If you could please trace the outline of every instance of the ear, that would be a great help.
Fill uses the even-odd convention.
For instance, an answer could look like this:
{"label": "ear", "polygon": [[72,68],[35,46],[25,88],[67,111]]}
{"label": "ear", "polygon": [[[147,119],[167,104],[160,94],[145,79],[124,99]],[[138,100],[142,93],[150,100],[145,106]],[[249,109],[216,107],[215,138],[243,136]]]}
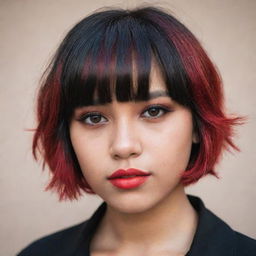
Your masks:
{"label": "ear", "polygon": [[197,132],[193,131],[192,140],[192,142],[196,144],[199,143],[199,137]]}

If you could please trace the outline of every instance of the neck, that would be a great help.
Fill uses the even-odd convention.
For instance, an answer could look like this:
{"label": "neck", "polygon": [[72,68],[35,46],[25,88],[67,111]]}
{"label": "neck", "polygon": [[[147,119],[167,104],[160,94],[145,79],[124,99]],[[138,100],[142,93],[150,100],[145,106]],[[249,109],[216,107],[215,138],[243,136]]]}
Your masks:
{"label": "neck", "polygon": [[109,250],[116,250],[125,245],[131,247],[141,248],[145,253],[145,248],[152,248],[162,250],[164,249],[172,252],[183,253],[185,254],[189,249],[193,239],[197,224],[197,215],[194,209],[190,203],[185,193],[183,186],[180,185],[166,198],[153,207],[144,212],[133,214],[122,213],[109,206],[108,205],[106,213],[93,240],[92,246],[97,250],[99,244],[101,249],[104,247]]}

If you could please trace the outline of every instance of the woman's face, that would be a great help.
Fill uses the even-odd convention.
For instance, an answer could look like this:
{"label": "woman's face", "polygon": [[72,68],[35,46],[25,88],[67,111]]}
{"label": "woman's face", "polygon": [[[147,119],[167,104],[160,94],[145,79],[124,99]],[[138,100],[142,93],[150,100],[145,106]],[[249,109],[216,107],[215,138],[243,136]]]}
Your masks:
{"label": "woman's face", "polygon": [[[140,102],[118,102],[114,100],[111,104],[90,106],[82,107],[75,110],[70,126],[70,131],[71,141],[84,176],[94,192],[112,207],[122,212],[132,213],[144,211],[152,207],[167,197],[170,197],[174,191],[180,184],[180,176],[187,166],[189,160],[191,149],[193,139],[194,141],[192,116],[190,110],[174,102],[170,97],[165,95],[166,90],[164,82],[157,66],[153,65],[150,80],[150,92],[152,96],[151,100]],[[107,179],[113,172],[119,169],[128,169],[130,168],[136,168],[151,174],[143,184],[135,188],[129,189],[122,189],[115,186]]]}

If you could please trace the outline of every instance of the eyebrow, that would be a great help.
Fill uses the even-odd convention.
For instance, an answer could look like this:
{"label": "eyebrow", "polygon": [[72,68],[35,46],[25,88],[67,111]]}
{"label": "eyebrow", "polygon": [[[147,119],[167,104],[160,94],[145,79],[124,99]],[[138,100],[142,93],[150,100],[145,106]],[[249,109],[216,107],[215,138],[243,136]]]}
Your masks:
{"label": "eyebrow", "polygon": [[[170,96],[168,92],[163,90],[157,90],[155,91],[149,92],[149,96],[147,100],[147,101],[150,100],[155,99],[161,97],[166,97],[170,98]],[[106,105],[110,103],[102,104],[98,99],[94,99],[96,100],[93,100],[92,104],[90,104],[91,106]]]}

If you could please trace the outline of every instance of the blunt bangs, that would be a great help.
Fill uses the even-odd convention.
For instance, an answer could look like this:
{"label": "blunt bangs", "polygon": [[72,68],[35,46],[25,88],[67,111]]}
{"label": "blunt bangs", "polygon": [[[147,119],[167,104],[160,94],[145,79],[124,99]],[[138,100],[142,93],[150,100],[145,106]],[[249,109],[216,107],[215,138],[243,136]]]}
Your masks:
{"label": "blunt bangs", "polygon": [[59,52],[58,62],[62,67],[61,75],[60,79],[62,87],[62,92],[66,119],[69,119],[76,107],[91,105],[95,104],[95,98],[97,98],[97,103],[102,104],[110,103],[115,95],[116,100],[121,102],[128,101],[140,101],[147,100],[149,95],[151,64],[154,58],[160,68],[166,84],[168,92],[171,98],[181,104],[192,108],[188,90],[188,79],[178,52],[174,44],[168,39],[168,35],[156,24],[153,24],[142,11],[132,12],[116,10],[102,13],[97,13],[84,19],[71,30],[66,37]]}

